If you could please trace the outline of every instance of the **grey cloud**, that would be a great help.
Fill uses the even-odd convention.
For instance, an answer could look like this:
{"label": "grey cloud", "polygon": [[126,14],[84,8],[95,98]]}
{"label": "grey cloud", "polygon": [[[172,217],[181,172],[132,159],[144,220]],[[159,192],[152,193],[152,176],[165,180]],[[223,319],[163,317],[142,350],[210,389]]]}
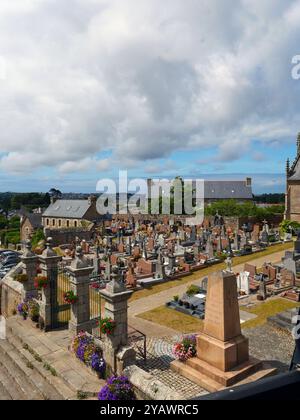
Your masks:
{"label": "grey cloud", "polygon": [[[84,171],[100,152],[109,149],[113,151],[112,162],[116,165],[140,165],[143,161],[168,158],[173,151],[200,147],[217,146],[216,162],[236,161],[254,139],[269,143],[273,135],[278,142],[286,141],[298,131],[300,102],[300,84],[291,79],[291,57],[299,52],[300,34],[297,18],[300,14],[300,1],[258,0],[167,0],[163,2],[156,0],[84,0],[36,1],[2,0],[0,6],[0,55],[6,59],[8,72],[6,81],[0,80],[0,151],[7,154],[0,162],[0,168],[6,171],[29,172],[33,165],[56,167],[65,172],[72,172],[77,167]],[[98,163],[103,170],[109,165]]]}

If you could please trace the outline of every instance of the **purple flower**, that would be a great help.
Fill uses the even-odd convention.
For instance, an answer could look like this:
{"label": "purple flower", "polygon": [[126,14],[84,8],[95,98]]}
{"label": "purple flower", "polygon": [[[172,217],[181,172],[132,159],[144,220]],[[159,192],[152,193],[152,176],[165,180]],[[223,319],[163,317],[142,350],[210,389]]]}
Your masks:
{"label": "purple flower", "polygon": [[107,384],[101,389],[98,395],[98,400],[136,400],[132,385],[130,383],[127,377],[123,376],[117,377],[119,376],[113,376],[107,380]]}
{"label": "purple flower", "polygon": [[99,373],[103,376],[105,372],[106,368],[106,365],[104,360],[99,354],[95,352],[92,356],[91,359],[91,365],[92,369]]}

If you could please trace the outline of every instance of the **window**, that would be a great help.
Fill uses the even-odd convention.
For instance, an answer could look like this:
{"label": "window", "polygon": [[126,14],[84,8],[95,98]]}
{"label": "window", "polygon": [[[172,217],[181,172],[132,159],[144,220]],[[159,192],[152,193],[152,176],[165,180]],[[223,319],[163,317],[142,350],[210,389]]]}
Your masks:
{"label": "window", "polygon": [[70,224],[69,220],[67,220],[66,224],[69,229]]}
{"label": "window", "polygon": [[77,228],[77,221],[74,221],[74,227]]}
{"label": "window", "polygon": [[59,225],[60,228],[62,224],[62,221],[60,219],[58,223]]}
{"label": "window", "polygon": [[52,225],[55,226],[55,219],[52,220]]}
{"label": "window", "polygon": [[49,226],[49,219],[46,219],[46,225]]}

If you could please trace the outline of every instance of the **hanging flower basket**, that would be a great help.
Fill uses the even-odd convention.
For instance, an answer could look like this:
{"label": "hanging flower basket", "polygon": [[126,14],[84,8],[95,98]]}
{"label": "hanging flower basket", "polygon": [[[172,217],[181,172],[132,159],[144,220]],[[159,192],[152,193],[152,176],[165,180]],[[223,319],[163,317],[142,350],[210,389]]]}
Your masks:
{"label": "hanging flower basket", "polygon": [[39,290],[44,289],[47,287],[48,283],[48,278],[44,276],[36,276],[34,280],[34,287]]}
{"label": "hanging flower basket", "polygon": [[74,304],[78,302],[78,297],[73,291],[69,291],[64,294],[64,299],[65,303],[70,304]]}
{"label": "hanging flower basket", "polygon": [[19,282],[22,283],[22,284],[27,282],[28,281],[28,277],[27,274],[23,273],[19,273],[21,274],[17,274],[14,276],[14,280]]}
{"label": "hanging flower basket", "polygon": [[112,335],[116,327],[116,325],[115,321],[111,318],[104,318],[100,320],[99,320],[97,324],[100,328],[101,332],[106,335]]}

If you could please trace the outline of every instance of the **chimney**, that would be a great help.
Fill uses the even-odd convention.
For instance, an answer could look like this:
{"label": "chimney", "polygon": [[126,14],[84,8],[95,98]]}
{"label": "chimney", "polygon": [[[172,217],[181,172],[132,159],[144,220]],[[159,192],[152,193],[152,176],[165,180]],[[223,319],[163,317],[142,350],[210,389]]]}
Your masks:
{"label": "chimney", "polygon": [[246,186],[250,188],[252,187],[252,178],[248,177],[246,179]]}
{"label": "chimney", "polygon": [[89,206],[96,204],[97,201],[97,197],[93,195],[90,195],[88,198],[88,202]]}

